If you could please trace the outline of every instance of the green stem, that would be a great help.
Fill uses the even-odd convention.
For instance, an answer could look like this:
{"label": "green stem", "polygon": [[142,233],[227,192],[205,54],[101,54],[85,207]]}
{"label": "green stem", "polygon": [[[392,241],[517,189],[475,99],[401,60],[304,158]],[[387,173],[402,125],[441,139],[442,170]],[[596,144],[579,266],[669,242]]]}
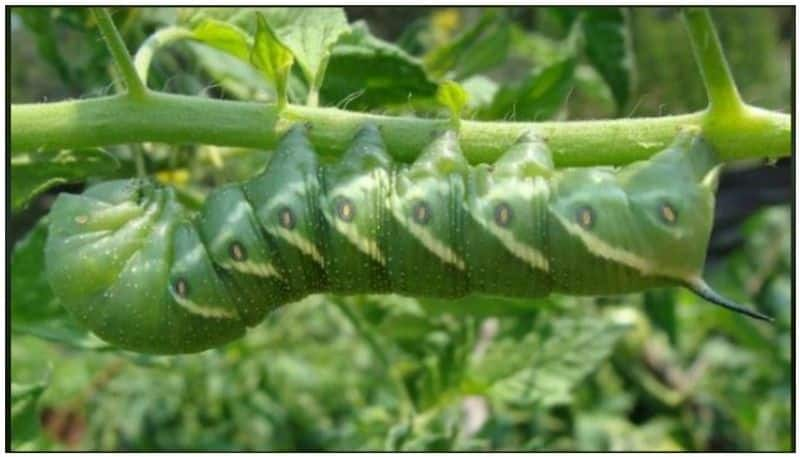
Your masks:
{"label": "green stem", "polygon": [[307,97],[306,106],[313,107],[317,107],[319,103],[319,89],[315,87],[310,87]]}
{"label": "green stem", "polygon": [[146,82],[148,79],[148,73],[153,56],[158,49],[176,41],[194,38],[193,31],[183,28],[174,26],[161,29],[149,36],[136,52],[134,59],[134,66],[140,80]]}
{"label": "green stem", "polygon": [[725,57],[708,9],[704,8],[686,8],[684,12],[684,18],[690,37],[693,51],[705,85],[709,101],[709,107],[701,125],[705,136],[714,139],[713,144],[723,155],[732,148],[739,148],[734,142],[742,141],[741,132],[772,132],[773,138],[783,138],[780,144],[773,142],[752,142],[746,147],[755,148],[749,156],[758,157],[771,157],[790,154],[790,144],[791,128],[787,118],[778,116],[769,111],[747,105],[742,100]]}
{"label": "green stem", "polygon": [[330,56],[326,55],[322,60],[316,75],[315,76],[308,93],[306,102],[306,106],[313,107],[317,107],[319,104],[319,92],[323,82]]}
{"label": "green stem", "polygon": [[688,30],[695,59],[698,63],[708,96],[710,112],[721,115],[738,115],[744,106],[725,57],[719,39],[707,8],[687,8],[682,11]]}
{"label": "green stem", "polygon": [[109,50],[126,84],[127,90],[130,95],[136,98],[144,98],[147,94],[147,90],[144,84],[137,74],[129,53],[123,40],[113,22],[108,12],[105,8],[92,8],[95,17],[99,28]]}
{"label": "green stem", "polygon": [[135,144],[133,148],[133,152],[135,160],[136,172],[138,178],[145,178],[147,175],[147,169],[145,161],[145,153],[143,148],[141,144]]}
{"label": "green stem", "polygon": [[333,301],[339,310],[347,319],[359,335],[361,337],[365,340],[373,353],[378,359],[383,367],[388,371],[390,371],[391,365],[388,356],[381,345],[370,330],[365,327],[365,325],[361,320],[350,308],[347,304],[339,301]]}
{"label": "green stem", "polygon": [[[270,148],[294,122],[309,122],[311,142],[324,154],[341,154],[361,125],[370,121],[381,128],[388,151],[400,161],[411,162],[436,132],[449,127],[449,120],[385,116],[334,109],[289,105],[279,114],[275,104],[227,101],[153,92],[144,99],[116,96],[41,104],[20,104],[11,106],[11,152],[23,152],[44,149],[98,147],[124,143],[155,142],[174,144],[197,143],[254,148]],[[690,126],[700,126],[723,160],[788,156],[791,151],[791,124],[790,115],[748,107],[734,122],[723,122],[704,111],[681,115],[650,118],[530,123],[461,121],[460,144],[468,160],[473,163],[494,161],[526,131],[535,131],[545,139],[553,152],[555,164],[559,166],[619,165],[647,158],[669,144],[680,129]]]}
{"label": "green stem", "polygon": [[351,310],[348,304],[335,300],[333,301],[342,314],[345,316],[361,338],[367,343],[373,353],[378,359],[387,375],[392,382],[398,394],[401,398],[401,407],[404,418],[413,416],[415,412],[414,404],[410,394],[403,381],[392,368],[391,362],[383,346],[376,337],[372,329],[365,323],[361,319],[358,315]]}

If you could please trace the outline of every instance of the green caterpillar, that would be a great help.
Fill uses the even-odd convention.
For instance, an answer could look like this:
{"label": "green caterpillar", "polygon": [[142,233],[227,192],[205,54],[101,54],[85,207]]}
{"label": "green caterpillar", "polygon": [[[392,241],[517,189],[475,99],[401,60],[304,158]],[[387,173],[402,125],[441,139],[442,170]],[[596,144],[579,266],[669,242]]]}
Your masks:
{"label": "green caterpillar", "polygon": [[473,293],[538,298],[554,292],[573,294],[615,294],[683,284],[711,301],[758,318],[769,318],[739,307],[714,293],[700,278],[712,222],[718,163],[710,147],[697,134],[681,133],[672,145],[649,159],[619,169],[587,168],[555,170],[547,146],[533,135],[525,135],[493,165],[470,166],[460,152],[456,134],[450,130],[435,138],[412,165],[393,164],[376,126],[363,126],[342,158],[332,166],[321,166],[302,125],[296,125],[284,136],[264,172],[248,182],[225,186],[210,193],[199,215],[189,214],[177,203],[172,189],[143,180],[112,181],[93,186],[81,195],[62,194],[54,204],[46,250],[47,275],[55,293],[79,321],[102,338],[122,348],[151,353],[184,353],[204,350],[238,338],[274,308],[313,293],[386,293],[457,298]]}

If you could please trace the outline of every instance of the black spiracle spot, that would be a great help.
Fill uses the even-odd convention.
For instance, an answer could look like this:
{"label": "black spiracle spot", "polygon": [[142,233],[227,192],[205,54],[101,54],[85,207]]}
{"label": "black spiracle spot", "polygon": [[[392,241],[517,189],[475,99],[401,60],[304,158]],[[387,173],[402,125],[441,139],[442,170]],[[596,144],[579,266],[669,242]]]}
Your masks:
{"label": "black spiracle spot", "polygon": [[279,209],[278,214],[278,220],[280,225],[284,228],[291,230],[295,227],[296,221],[295,216],[291,209],[291,208],[284,206]]}
{"label": "black spiracle spot", "polygon": [[432,211],[429,205],[425,201],[421,201],[416,203],[412,209],[412,214],[413,220],[417,223],[421,225],[426,225],[430,220],[432,216]]}
{"label": "black spiracle spot", "polygon": [[336,203],[336,211],[339,218],[343,221],[347,222],[351,222],[355,217],[355,205],[348,199],[344,197],[340,197]]}
{"label": "black spiracle spot", "polygon": [[666,223],[671,225],[676,223],[678,219],[678,212],[669,202],[665,202],[660,205],[659,211],[659,215],[662,220]]}
{"label": "black spiracle spot", "polygon": [[238,262],[242,262],[247,260],[247,252],[244,246],[240,242],[236,241],[232,241],[229,245],[229,255],[233,260]]}
{"label": "black spiracle spot", "polygon": [[576,220],[579,225],[584,228],[589,229],[593,227],[596,222],[596,214],[594,210],[591,206],[586,205],[579,208],[576,213]]}
{"label": "black spiracle spot", "polygon": [[177,278],[173,283],[173,289],[178,296],[182,298],[187,298],[190,291],[188,281],[184,278]]}
{"label": "black spiracle spot", "polygon": [[498,226],[503,227],[507,227],[511,223],[513,216],[513,211],[511,207],[506,202],[501,202],[495,207],[494,216],[495,222]]}

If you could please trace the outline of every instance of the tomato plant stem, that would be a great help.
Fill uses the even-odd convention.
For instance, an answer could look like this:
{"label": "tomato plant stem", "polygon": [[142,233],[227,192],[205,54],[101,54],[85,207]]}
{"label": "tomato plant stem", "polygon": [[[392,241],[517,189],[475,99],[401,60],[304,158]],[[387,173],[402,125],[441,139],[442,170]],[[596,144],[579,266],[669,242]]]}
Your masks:
{"label": "tomato plant stem", "polygon": [[137,74],[129,53],[123,40],[113,22],[107,10],[103,8],[92,8],[96,20],[104,40],[125,82],[128,93],[135,98],[144,98],[147,94],[147,90],[144,84]]}
{"label": "tomato plant stem", "polygon": [[155,53],[159,49],[173,42],[193,38],[193,31],[180,27],[171,26],[161,29],[149,36],[137,51],[134,57],[134,67],[141,81],[146,83],[150,64]]}
{"label": "tomato plant stem", "polygon": [[700,67],[700,72],[704,82],[709,102],[709,109],[716,115],[738,115],[744,106],[725,57],[719,39],[707,8],[688,8],[683,10],[683,16],[688,30],[695,59]]}
{"label": "tomato plant stem", "polygon": [[[309,123],[312,142],[322,154],[336,154],[346,149],[356,131],[369,121],[380,127],[389,152],[400,161],[412,161],[436,133],[450,126],[450,120],[386,116],[324,108],[290,105],[279,113],[275,104],[216,100],[199,97],[151,92],[145,99],[136,99],[124,95],[40,104],[19,104],[11,106],[11,153],[48,149],[95,147],[126,143],[157,142],[172,144],[199,143],[226,146],[260,148],[271,148],[294,121]],[[680,129],[700,126],[723,160],[787,156],[791,149],[791,124],[789,115],[746,106],[745,113],[733,122],[718,122],[705,111],[673,116],[558,122],[483,122],[462,120],[460,131],[460,144],[468,160],[473,163],[494,161],[525,132],[532,131],[542,136],[552,150],[557,166],[618,165],[647,158],[670,143]]]}

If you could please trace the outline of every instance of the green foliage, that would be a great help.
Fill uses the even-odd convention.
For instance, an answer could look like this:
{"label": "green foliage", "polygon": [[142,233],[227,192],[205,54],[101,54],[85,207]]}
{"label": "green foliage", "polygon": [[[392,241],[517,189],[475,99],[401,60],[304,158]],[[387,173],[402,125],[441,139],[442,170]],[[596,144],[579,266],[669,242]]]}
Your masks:
{"label": "green foliage", "polygon": [[211,19],[205,19],[192,29],[195,38],[200,41],[239,58],[245,61],[249,59],[251,46],[249,38],[246,32],[235,26],[222,21]]}
{"label": "green foliage", "polygon": [[32,384],[18,384],[12,382],[10,387],[11,395],[10,416],[11,414],[11,430],[12,434],[11,443],[12,448],[17,449],[24,448],[26,444],[36,439],[39,433],[39,418],[37,404],[39,398],[46,387],[44,383]]}
{"label": "green foliage", "polygon": [[11,159],[11,172],[13,176],[11,191],[12,208],[16,211],[24,207],[30,200],[51,187],[60,184],[82,181],[91,176],[96,177],[111,176],[119,167],[119,162],[115,157],[100,149],[43,151],[31,153],[15,154]]}
{"label": "green foliage", "polygon": [[373,36],[364,22],[357,22],[352,24],[350,33],[341,37],[333,48],[324,83],[321,90],[321,99],[328,104],[334,104],[352,109],[371,109],[406,102],[410,99],[431,97],[436,92],[436,85],[426,73],[420,62],[400,48]]}
{"label": "green foliage", "polygon": [[450,43],[432,50],[424,58],[425,66],[431,74],[437,77],[445,76],[460,80],[479,72],[495,67],[505,61],[510,42],[510,33],[509,24],[504,15],[493,10],[487,10],[476,24]]}
{"label": "green foliage", "polygon": [[275,84],[279,105],[286,105],[286,86],[289,73],[291,67],[294,59],[291,52],[282,44],[278,40],[262,15],[258,14],[257,27],[251,58],[254,65],[261,70],[266,77]]}
{"label": "green foliage", "polygon": [[539,67],[526,77],[519,84],[502,87],[496,94],[491,105],[485,112],[485,117],[496,118],[508,112],[511,118],[517,120],[533,120],[538,121],[553,117],[563,105],[572,88],[575,68],[575,59],[569,58],[544,67]]}
{"label": "green foliage", "polygon": [[590,65],[595,68],[608,85],[615,100],[618,110],[625,107],[632,89],[633,73],[633,58],[627,22],[628,11],[622,8],[603,7],[599,8],[555,8],[548,10],[558,18],[564,28],[577,27],[581,34],[580,40],[583,44],[583,48]]}
{"label": "green foliage", "polygon": [[540,326],[519,341],[512,339],[500,340],[488,351],[482,366],[476,371],[491,384],[489,391],[492,400],[512,408],[525,410],[547,408],[563,404],[569,404],[571,400],[570,391],[610,353],[617,340],[624,334],[625,326],[606,320],[586,317],[554,320]]}
{"label": "green foliage", "polygon": [[626,106],[631,92],[633,77],[633,66],[630,39],[627,24],[627,15],[625,10],[618,8],[593,8],[587,12],[581,23],[586,45],[585,52],[590,63],[602,76],[609,86],[619,109]]}
{"label": "green foliage", "polygon": [[[108,83],[108,66],[110,57],[103,41],[99,39],[92,14],[88,8],[65,7],[63,8],[15,8],[14,12],[22,21],[36,45],[40,59],[57,73],[53,76],[62,82],[65,91],[76,96],[102,93]],[[131,9],[114,15],[123,20],[133,13]]]}
{"label": "green foliage", "polygon": [[[690,44],[684,26],[678,18],[678,10],[665,8],[657,14],[634,8],[631,12],[631,32],[634,37],[635,60],[638,78],[639,96],[636,115],[643,116],[694,110],[705,106],[706,96],[701,81],[695,78],[694,67]],[[712,12],[732,70],[744,100],[757,100],[767,106],[786,110],[789,96],[782,82],[783,69],[791,61],[783,55],[782,46],[776,44],[781,33],[775,19],[785,14],[780,9],[764,8],[714,8]]]}
{"label": "green foliage", "polygon": [[[381,296],[316,296],[277,311],[243,340],[194,356],[150,357],[114,350],[75,325],[43,279],[44,218],[14,246],[10,269],[11,444],[16,449],[59,450],[746,450],[784,451],[792,448],[792,294],[791,221],[789,208],[780,207],[756,213],[743,228],[744,243],[707,274],[721,292],[777,318],[772,328],[717,309],[683,291],[669,290],[597,299],[555,296],[538,301],[476,296],[457,301]],[[289,101],[307,101],[318,87],[321,105],[359,110],[442,116],[436,87],[453,79],[468,95],[467,112],[478,119],[574,119],[628,114],[619,110],[634,105],[634,115],[675,113],[702,107],[705,98],[682,24],[665,9],[536,9],[530,20],[522,21],[523,9],[440,9],[426,14],[395,43],[377,21],[347,23],[342,9],[312,10],[267,8],[191,9],[116,8],[112,13],[130,50],[135,48],[162,26],[188,27],[195,39],[158,52],[150,69],[150,87],[247,101],[276,99],[275,91],[249,62],[253,44],[283,51],[275,62],[266,53],[260,63],[281,62]],[[108,93],[110,59],[85,8],[13,8],[11,99],[33,101]],[[778,42],[776,16],[768,9],[713,10],[745,98],[787,108],[786,41]],[[186,198],[200,199],[211,187],[248,178],[261,168],[271,152],[198,145],[178,147],[144,143],[146,171],[177,187]],[[94,180],[133,170],[134,148],[120,147],[104,151],[42,151],[11,157],[12,205],[19,209],[54,183]]]}
{"label": "green foliage", "polygon": [[15,333],[34,335],[38,337],[71,346],[90,349],[101,349],[108,345],[77,326],[53,293],[45,277],[44,248],[47,235],[48,219],[44,217],[25,237],[15,245],[12,255],[11,290],[11,330]]}
{"label": "green foliage", "polygon": [[25,9],[17,12],[27,27],[35,31],[35,37],[38,51],[41,57],[55,68],[59,76],[63,80],[67,80],[71,79],[70,70],[68,64],[60,53],[57,38],[54,32],[54,28],[49,25],[51,21],[49,11],[45,9]]}
{"label": "green foliage", "polygon": [[242,8],[238,9],[212,8],[201,8],[188,11],[189,23],[195,24],[195,33],[199,28],[214,46],[239,57],[250,36],[255,36],[254,63],[278,88],[279,100],[284,100],[285,85],[292,63],[296,62],[305,80],[305,85],[311,89],[307,95],[312,98],[311,104],[317,104],[316,97],[324,79],[333,44],[350,29],[343,11],[339,8]]}
{"label": "green foliage", "polygon": [[459,120],[465,106],[467,105],[469,96],[463,87],[456,82],[447,80],[443,82],[439,87],[436,96],[437,102],[446,107],[450,112],[451,119],[455,124]]}
{"label": "green foliage", "polygon": [[271,10],[267,17],[270,27],[274,29],[281,40],[292,52],[306,79],[312,88],[319,88],[322,83],[330,53],[330,48],[342,34],[346,33],[349,29],[345,15],[341,8],[277,8]]}

